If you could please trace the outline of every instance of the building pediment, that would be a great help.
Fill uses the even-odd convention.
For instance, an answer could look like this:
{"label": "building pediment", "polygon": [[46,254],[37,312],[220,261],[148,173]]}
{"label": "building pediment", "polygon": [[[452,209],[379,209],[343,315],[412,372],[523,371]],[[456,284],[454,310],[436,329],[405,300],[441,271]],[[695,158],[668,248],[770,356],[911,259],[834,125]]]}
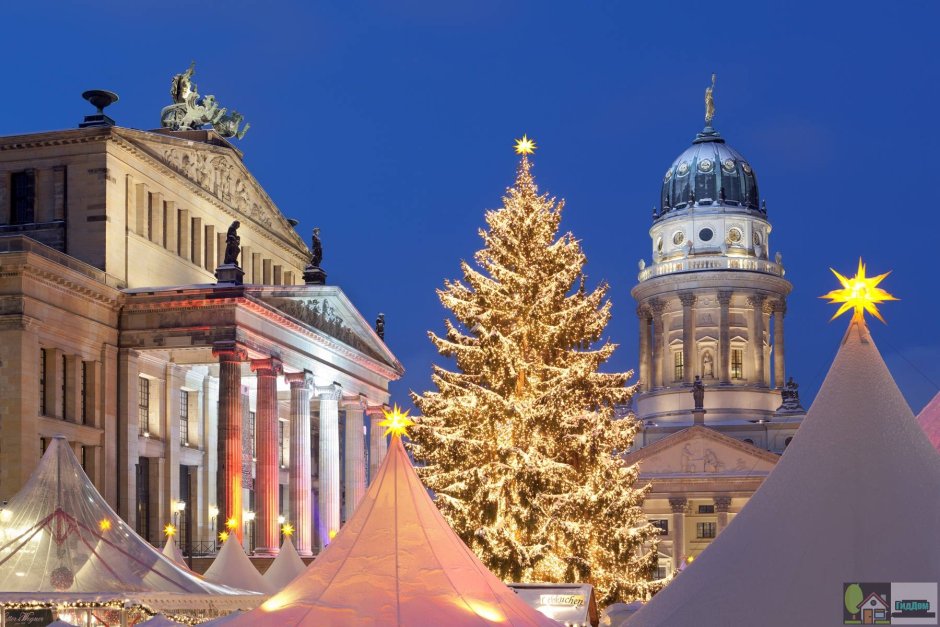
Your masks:
{"label": "building pediment", "polygon": [[122,128],[115,133],[136,149],[161,163],[225,205],[244,219],[254,221],[260,227],[281,237],[304,249],[306,245],[260,185],[243,164],[237,151],[227,146],[184,139],[159,133],[151,133]]}
{"label": "building pediment", "polygon": [[277,289],[266,288],[262,293],[248,293],[253,297],[283,314],[391,367],[400,373],[404,372],[402,366],[369,324],[356,309],[341,290],[332,286],[306,286]]}
{"label": "building pediment", "polygon": [[711,476],[716,475],[745,476],[753,474],[767,474],[774,466],[780,456],[723,434],[711,428],[696,425],[670,435],[648,446],[627,455],[625,461],[629,464],[640,463],[641,477],[649,479],[667,476]]}

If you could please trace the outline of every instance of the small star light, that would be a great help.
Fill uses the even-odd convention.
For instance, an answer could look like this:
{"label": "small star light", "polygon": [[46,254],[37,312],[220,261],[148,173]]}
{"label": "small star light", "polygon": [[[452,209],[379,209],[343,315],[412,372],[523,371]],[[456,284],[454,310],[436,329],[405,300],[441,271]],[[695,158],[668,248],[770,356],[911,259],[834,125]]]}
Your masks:
{"label": "small star light", "polygon": [[533,154],[536,148],[535,142],[524,134],[522,139],[516,139],[515,148],[516,154],[523,155],[528,155]]}
{"label": "small star light", "polygon": [[224,543],[225,542],[229,539],[229,534],[228,532],[224,530],[220,532],[218,536],[220,541]]}
{"label": "small star light", "polygon": [[390,434],[394,437],[400,437],[407,434],[407,428],[416,424],[408,415],[409,411],[402,413],[397,403],[391,412],[382,410],[386,419],[382,421],[378,425],[386,428],[383,437]]}
{"label": "small star light", "polygon": [[176,533],[176,529],[174,525],[168,523],[164,528],[164,533],[167,537],[171,537],[175,535]]}
{"label": "small star light", "polygon": [[884,323],[884,320],[877,308],[877,304],[882,302],[900,300],[877,286],[890,272],[873,277],[866,277],[866,267],[860,257],[857,273],[854,277],[846,278],[831,268],[830,269],[842,285],[842,289],[833,290],[821,297],[829,299],[830,304],[841,303],[840,307],[830,320],[833,320],[850,309],[854,309],[853,320],[863,321],[865,310]]}
{"label": "small star light", "polygon": [[225,525],[227,528],[232,530],[236,529],[236,528],[238,524],[237,520],[235,517],[231,517],[226,521]]}
{"label": "small star light", "polygon": [[111,520],[107,518],[104,518],[99,521],[99,527],[102,532],[107,532],[112,528],[112,524]]}
{"label": "small star light", "polygon": [[281,531],[283,535],[288,537],[292,536],[295,530],[291,523],[284,523],[281,528]]}

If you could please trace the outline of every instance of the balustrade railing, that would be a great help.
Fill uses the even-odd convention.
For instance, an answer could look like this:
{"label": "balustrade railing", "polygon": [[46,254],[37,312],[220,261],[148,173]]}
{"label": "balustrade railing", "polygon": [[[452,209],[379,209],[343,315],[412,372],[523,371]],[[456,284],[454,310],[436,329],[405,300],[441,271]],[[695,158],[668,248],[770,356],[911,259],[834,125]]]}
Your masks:
{"label": "balustrade railing", "polygon": [[655,277],[676,273],[706,270],[742,270],[766,273],[783,277],[785,272],[783,266],[772,261],[760,259],[743,257],[709,256],[697,256],[682,259],[670,260],[656,263],[643,269],[638,275],[638,281],[642,282]]}

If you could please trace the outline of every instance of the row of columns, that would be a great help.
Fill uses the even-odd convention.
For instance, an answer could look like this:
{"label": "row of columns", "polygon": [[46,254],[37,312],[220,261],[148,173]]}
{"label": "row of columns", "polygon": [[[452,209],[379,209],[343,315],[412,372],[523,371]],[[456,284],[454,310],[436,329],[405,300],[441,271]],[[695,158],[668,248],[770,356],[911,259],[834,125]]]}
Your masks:
{"label": "row of columns", "polygon": [[[654,298],[638,307],[640,358],[640,384],[643,391],[666,387],[670,381],[668,359],[671,354],[666,315],[667,303],[660,299]],[[755,293],[746,298],[751,313],[748,319],[749,343],[753,360],[753,376],[748,380],[757,385],[766,385],[763,343],[765,328],[765,314],[773,316],[774,375],[773,382],[775,387],[782,388],[785,383],[784,326],[783,320],[787,307],[783,299],[770,301],[766,294]],[[683,351],[683,383],[692,385],[696,370],[693,364],[697,363],[695,305],[698,299],[697,294],[690,292],[680,292],[678,296],[681,304]],[[719,309],[717,356],[716,354],[717,376],[720,384],[731,384],[730,306],[733,295],[732,291],[721,290],[716,293]]]}
{"label": "row of columns", "polygon": [[[691,506],[687,497],[674,497],[668,499],[673,516],[672,525],[673,553],[672,558],[673,562],[672,566],[674,571],[680,567],[685,556],[685,541],[684,537],[686,517],[691,511]],[[732,496],[720,495],[713,498],[716,517],[716,538],[728,524],[728,516],[732,502]]]}
{"label": "row of columns", "polygon": [[[242,480],[242,425],[241,364],[246,360],[257,377],[255,502],[258,534],[257,554],[273,556],[279,551],[279,491],[277,377],[283,373],[283,366],[277,358],[247,360],[247,352],[233,342],[216,344],[213,351],[220,364],[219,399],[219,440],[218,499],[222,526],[229,522],[241,541],[243,525]],[[339,530],[341,519],[340,505],[342,490],[340,483],[339,408],[344,393],[340,385],[316,386],[312,374],[305,371],[284,375],[290,386],[290,460],[288,473],[289,519],[296,529],[294,538],[298,553],[305,556],[313,555],[313,526],[311,432],[310,402],[315,394],[319,400],[318,502],[320,546],[325,546]],[[386,444],[378,424],[382,416],[382,406],[367,406],[360,397],[345,402],[345,519],[349,519],[365,493],[366,483],[363,431],[363,416],[368,411],[371,422],[370,459],[370,478],[385,455]]]}

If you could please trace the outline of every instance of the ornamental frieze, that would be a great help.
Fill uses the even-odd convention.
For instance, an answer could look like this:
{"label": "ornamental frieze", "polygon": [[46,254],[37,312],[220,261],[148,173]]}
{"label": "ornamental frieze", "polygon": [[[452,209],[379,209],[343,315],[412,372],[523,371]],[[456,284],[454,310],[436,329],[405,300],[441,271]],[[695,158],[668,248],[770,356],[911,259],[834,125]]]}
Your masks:
{"label": "ornamental frieze", "polygon": [[263,301],[296,319],[376,359],[384,361],[383,357],[376,352],[370,345],[345,324],[343,320],[327,300],[313,299],[267,298]]}

